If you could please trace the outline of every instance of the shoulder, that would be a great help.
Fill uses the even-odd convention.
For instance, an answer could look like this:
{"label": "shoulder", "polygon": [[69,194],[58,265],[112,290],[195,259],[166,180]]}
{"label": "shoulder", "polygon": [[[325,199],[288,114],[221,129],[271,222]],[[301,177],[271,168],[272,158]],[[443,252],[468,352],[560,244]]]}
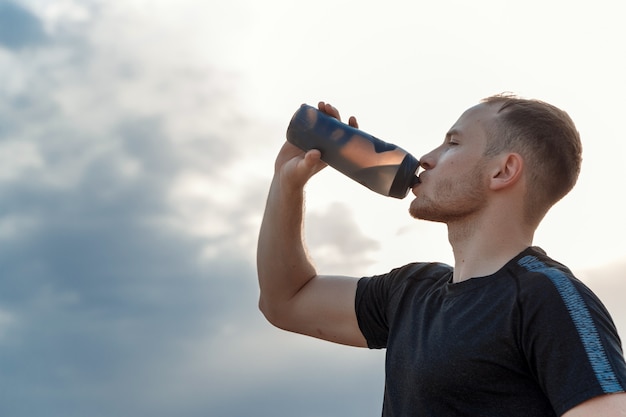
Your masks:
{"label": "shoulder", "polygon": [[530,283],[539,282],[551,282],[560,284],[563,280],[573,278],[573,274],[569,268],[551,258],[539,248],[529,248],[516,258],[513,267],[518,269],[518,274],[530,280]]}
{"label": "shoulder", "polygon": [[587,297],[593,294],[581,281],[577,279],[570,269],[561,263],[551,258],[539,248],[530,248],[518,256],[510,266],[512,274],[516,277],[516,283],[519,288],[520,296],[527,296],[532,295],[533,299],[540,300],[546,297],[550,298],[556,296],[562,299],[566,305],[580,301],[577,299],[583,296]]}
{"label": "shoulder", "polygon": [[[598,337],[618,340],[616,329],[609,312],[598,297],[564,265],[548,257],[543,251],[531,249],[519,256],[511,267],[517,288],[517,304],[523,323],[528,326],[532,333],[543,331],[547,333],[563,334],[569,330],[584,342],[590,342],[589,334],[594,334],[594,343]],[[538,322],[542,325],[537,327]]]}
{"label": "shoulder", "polygon": [[443,263],[433,263],[415,262],[394,269],[384,274],[361,278],[358,285],[358,292],[367,291],[385,292],[390,295],[399,292],[403,291],[410,287],[428,285],[440,281],[451,274],[453,269],[451,266]]}
{"label": "shoulder", "polygon": [[423,290],[430,291],[437,286],[437,282],[444,282],[447,276],[451,276],[452,267],[439,263],[411,263],[392,270],[384,274],[361,278],[358,282],[355,301],[355,309],[359,327],[365,337],[370,348],[379,348],[386,347],[389,335],[390,326],[399,311],[404,300],[409,299]]}
{"label": "shoulder", "polygon": [[521,319],[520,346],[537,374],[540,382],[551,394],[551,400],[560,414],[595,396],[602,394],[624,391],[626,372],[619,336],[609,313],[597,296],[566,267],[550,258],[542,250],[528,249],[511,263],[510,271],[514,273],[518,292],[518,305]]}

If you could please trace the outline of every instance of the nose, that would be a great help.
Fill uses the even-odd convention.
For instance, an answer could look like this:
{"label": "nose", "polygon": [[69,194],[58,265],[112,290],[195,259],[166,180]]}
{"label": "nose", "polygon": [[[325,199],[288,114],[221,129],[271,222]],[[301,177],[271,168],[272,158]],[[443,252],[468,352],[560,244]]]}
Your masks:
{"label": "nose", "polygon": [[435,150],[432,151],[422,156],[419,160],[420,161],[420,165],[424,170],[428,170],[433,168],[435,165]]}

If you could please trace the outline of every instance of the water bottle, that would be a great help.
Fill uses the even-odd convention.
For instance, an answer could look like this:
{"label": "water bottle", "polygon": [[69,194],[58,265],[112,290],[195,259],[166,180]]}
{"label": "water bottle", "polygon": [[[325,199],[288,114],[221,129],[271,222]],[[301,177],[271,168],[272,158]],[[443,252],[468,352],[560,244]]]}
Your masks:
{"label": "water bottle", "polygon": [[402,199],[408,194],[409,189],[420,181],[416,174],[419,167],[419,161],[410,154],[397,146],[383,141],[360,130],[343,123],[311,106],[303,104],[293,116],[287,130],[287,140],[306,152],[311,149],[318,149],[321,153],[321,159],[332,167],[375,192],[387,196]]}

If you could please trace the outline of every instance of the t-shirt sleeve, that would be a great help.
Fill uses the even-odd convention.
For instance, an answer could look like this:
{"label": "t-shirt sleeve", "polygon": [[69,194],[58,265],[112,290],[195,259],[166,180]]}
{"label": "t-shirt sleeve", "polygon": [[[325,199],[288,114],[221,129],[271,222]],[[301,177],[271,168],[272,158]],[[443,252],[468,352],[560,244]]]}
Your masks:
{"label": "t-shirt sleeve", "polygon": [[520,308],[522,319],[520,334],[521,347],[530,368],[559,416],[580,403],[599,395],[624,391],[626,384],[626,369],[620,340],[613,322],[608,312],[600,301],[584,284],[559,269],[549,269],[522,278],[524,282],[520,295]]}
{"label": "t-shirt sleeve", "polygon": [[378,349],[385,348],[387,344],[389,328],[389,316],[387,307],[390,281],[385,279],[385,275],[380,276],[366,277],[360,279],[358,283],[355,304],[355,310],[357,317],[359,327],[367,342],[369,349]]}
{"label": "t-shirt sleeve", "polygon": [[360,329],[368,343],[368,348],[375,349],[386,348],[390,329],[401,302],[402,297],[405,297],[407,286],[416,285],[450,271],[450,267],[444,264],[430,263],[412,263],[395,269],[385,274],[361,278],[358,283],[355,304],[355,311]]}
{"label": "t-shirt sleeve", "polygon": [[410,264],[400,268],[396,268],[385,274],[361,278],[358,283],[355,304],[355,310],[360,329],[368,343],[368,347],[372,349],[386,348],[389,334],[390,324],[397,310],[398,300],[402,293],[402,289],[406,286],[407,279],[413,277],[421,264]]}

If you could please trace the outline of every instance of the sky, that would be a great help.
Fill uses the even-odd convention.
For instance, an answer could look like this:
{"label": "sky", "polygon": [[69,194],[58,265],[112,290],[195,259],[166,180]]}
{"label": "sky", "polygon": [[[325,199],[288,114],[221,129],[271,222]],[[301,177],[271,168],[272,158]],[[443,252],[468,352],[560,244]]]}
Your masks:
{"label": "sky", "polygon": [[[577,124],[584,146],[583,170],[576,189],[555,206],[535,235],[535,243],[574,271],[606,304],[622,334],[626,333],[625,280],[622,272],[626,266],[626,201],[621,181],[626,142],[623,135],[626,59],[620,1],[530,1],[512,4],[499,1],[318,1],[312,4],[282,0],[209,2],[198,0],[0,0],[0,415],[16,417],[271,416],[278,417],[379,416],[382,402],[384,352],[338,346],[274,329],[259,313],[255,265],[256,240],[275,158],[290,118],[301,103],[332,102],[344,116],[357,115],[362,129],[420,156],[438,145],[460,114],[486,96],[507,91],[550,102],[566,110]],[[445,226],[412,220],[407,211],[410,199],[391,199],[373,193],[328,168],[307,185],[306,244],[321,274],[372,275],[415,260],[452,262]]]}

